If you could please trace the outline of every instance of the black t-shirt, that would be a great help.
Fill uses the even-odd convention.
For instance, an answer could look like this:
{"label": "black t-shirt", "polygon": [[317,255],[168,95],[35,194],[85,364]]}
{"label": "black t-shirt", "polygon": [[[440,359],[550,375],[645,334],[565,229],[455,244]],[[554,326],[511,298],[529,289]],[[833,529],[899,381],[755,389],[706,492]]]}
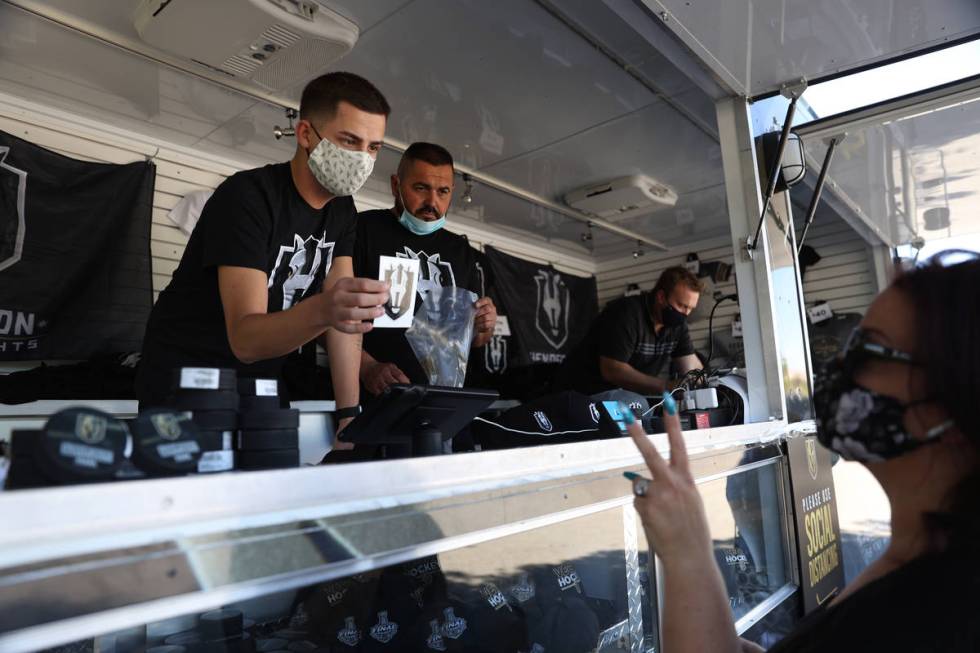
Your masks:
{"label": "black t-shirt", "polygon": [[[470,246],[466,238],[443,229],[427,235],[416,235],[404,228],[390,208],[361,212],[357,220],[357,232],[354,257],[355,276],[377,279],[379,270],[379,256],[389,256],[418,259],[420,264],[416,310],[420,307],[422,294],[434,287],[461,287],[481,295],[481,284],[477,263],[478,252]],[[394,363],[414,383],[427,383],[428,379],[405,336],[406,329],[385,328],[372,330],[364,335],[363,349],[379,362]]]}
{"label": "black t-shirt", "polygon": [[659,334],[655,333],[649,309],[649,293],[621,298],[609,303],[598,316],[584,339],[571,353],[559,374],[560,383],[586,394],[593,394],[615,388],[600,375],[599,360],[601,356],[627,363],[642,373],[656,377],[668,373],[670,359],[693,354],[694,349],[686,324],[676,327],[663,327]]}
{"label": "black t-shirt", "polygon": [[975,555],[931,555],[920,558],[867,585],[837,604],[811,613],[784,639],[769,649],[769,653],[847,652],[901,651],[911,653],[939,652],[954,653],[980,651],[980,620],[977,615],[980,604],[980,576]]}
{"label": "black t-shirt", "polygon": [[336,257],[352,256],[356,213],[352,197],[333,198],[322,210],[312,209],[300,195],[293,182],[288,162],[236,173],[220,184],[206,204],[173,277],[156,302],[147,325],[137,383],[137,394],[144,406],[162,402],[170,392],[171,370],[177,366],[201,365],[237,368],[242,376],[278,377],[283,357],[245,365],[236,359],[229,345],[217,280],[217,266],[233,266],[257,269],[268,275],[268,313],[284,310],[321,289],[324,278]]}

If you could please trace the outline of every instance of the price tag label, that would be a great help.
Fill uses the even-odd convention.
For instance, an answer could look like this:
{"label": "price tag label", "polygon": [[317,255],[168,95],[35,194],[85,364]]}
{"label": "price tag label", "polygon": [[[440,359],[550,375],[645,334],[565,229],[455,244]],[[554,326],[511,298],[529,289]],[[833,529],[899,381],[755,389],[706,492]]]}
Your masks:
{"label": "price tag label", "polygon": [[508,317],[503,315],[498,315],[497,318],[494,329],[494,336],[511,336],[511,329],[510,329]]}
{"label": "price tag label", "polygon": [[732,336],[736,338],[741,338],[743,334],[742,329],[742,324],[740,319],[735,319],[731,325],[732,332]]}
{"label": "price tag label", "polygon": [[808,313],[811,323],[816,324],[831,319],[833,316],[833,312],[829,304],[825,302],[822,302],[808,309]]}
{"label": "price tag label", "polygon": [[255,379],[255,386],[256,396],[278,396],[278,391],[277,380],[273,379]]}
{"label": "price tag label", "polygon": [[213,368],[181,368],[180,388],[185,389],[217,390],[219,388],[220,376],[220,370]]}
{"label": "price tag label", "polygon": [[234,467],[234,452],[229,449],[224,451],[204,451],[198,462],[198,473],[209,473],[225,471],[231,471]]}

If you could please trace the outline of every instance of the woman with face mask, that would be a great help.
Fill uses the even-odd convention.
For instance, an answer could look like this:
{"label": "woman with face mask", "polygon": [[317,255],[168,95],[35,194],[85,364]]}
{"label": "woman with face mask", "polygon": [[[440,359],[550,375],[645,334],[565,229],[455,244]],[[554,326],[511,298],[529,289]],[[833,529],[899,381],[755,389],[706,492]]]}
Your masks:
{"label": "woman with face mask", "polygon": [[[980,546],[980,412],[976,409],[980,393],[980,260],[972,254],[967,261],[944,265],[949,256],[941,255],[928,265],[902,275],[874,301],[843,353],[820,375],[814,395],[819,441],[847,459],[863,462],[880,483],[891,504],[892,539],[886,552],[831,601],[810,614],[771,651],[980,651],[980,577],[976,561]],[[631,434],[649,466],[652,479],[634,479],[635,506],[663,567],[664,598],[661,631],[663,649],[669,653],[758,651],[763,649],[736,636],[724,584],[714,560],[704,506],[694,483],[673,403],[667,395],[664,406],[671,450],[669,462],[662,458],[636,424],[629,425]]]}

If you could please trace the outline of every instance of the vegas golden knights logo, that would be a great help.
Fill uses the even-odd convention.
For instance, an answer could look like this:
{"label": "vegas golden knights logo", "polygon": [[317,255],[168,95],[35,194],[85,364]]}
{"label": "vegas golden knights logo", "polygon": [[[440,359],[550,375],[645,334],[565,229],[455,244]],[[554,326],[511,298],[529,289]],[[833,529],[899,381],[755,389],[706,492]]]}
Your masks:
{"label": "vegas golden knights logo", "polygon": [[818,466],[816,444],[816,440],[812,437],[805,440],[805,446],[807,458],[808,470],[813,480],[817,480],[818,470]]}
{"label": "vegas golden knights logo", "polygon": [[178,439],[182,435],[182,430],[177,416],[169,413],[162,413],[151,415],[150,420],[159,436],[167,440],[173,441]]}
{"label": "vegas golden knights logo", "polygon": [[386,312],[391,319],[395,320],[408,311],[414,297],[415,289],[415,277],[409,266],[394,265],[385,269],[384,278],[390,285],[390,298],[384,307]]}
{"label": "vegas golden knights logo", "polygon": [[86,414],[79,414],[76,420],[75,433],[80,440],[89,444],[98,444],[104,440],[107,428],[107,423],[105,419],[96,415]]}

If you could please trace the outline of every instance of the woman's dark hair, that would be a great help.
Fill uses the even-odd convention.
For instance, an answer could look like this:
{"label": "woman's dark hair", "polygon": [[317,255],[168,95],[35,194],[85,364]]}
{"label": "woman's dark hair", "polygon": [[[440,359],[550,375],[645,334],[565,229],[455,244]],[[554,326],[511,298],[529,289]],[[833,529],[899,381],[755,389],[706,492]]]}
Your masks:
{"label": "woman's dark hair", "polygon": [[[976,452],[980,455],[980,411],[976,408],[980,395],[980,256],[971,252],[952,250],[935,255],[925,264],[899,276],[891,285],[912,301],[916,312],[916,351],[912,352],[925,368],[929,397],[935,397]],[[926,525],[932,537],[950,548],[977,547],[980,540],[980,464],[955,487],[948,498],[946,511],[927,514]]]}

